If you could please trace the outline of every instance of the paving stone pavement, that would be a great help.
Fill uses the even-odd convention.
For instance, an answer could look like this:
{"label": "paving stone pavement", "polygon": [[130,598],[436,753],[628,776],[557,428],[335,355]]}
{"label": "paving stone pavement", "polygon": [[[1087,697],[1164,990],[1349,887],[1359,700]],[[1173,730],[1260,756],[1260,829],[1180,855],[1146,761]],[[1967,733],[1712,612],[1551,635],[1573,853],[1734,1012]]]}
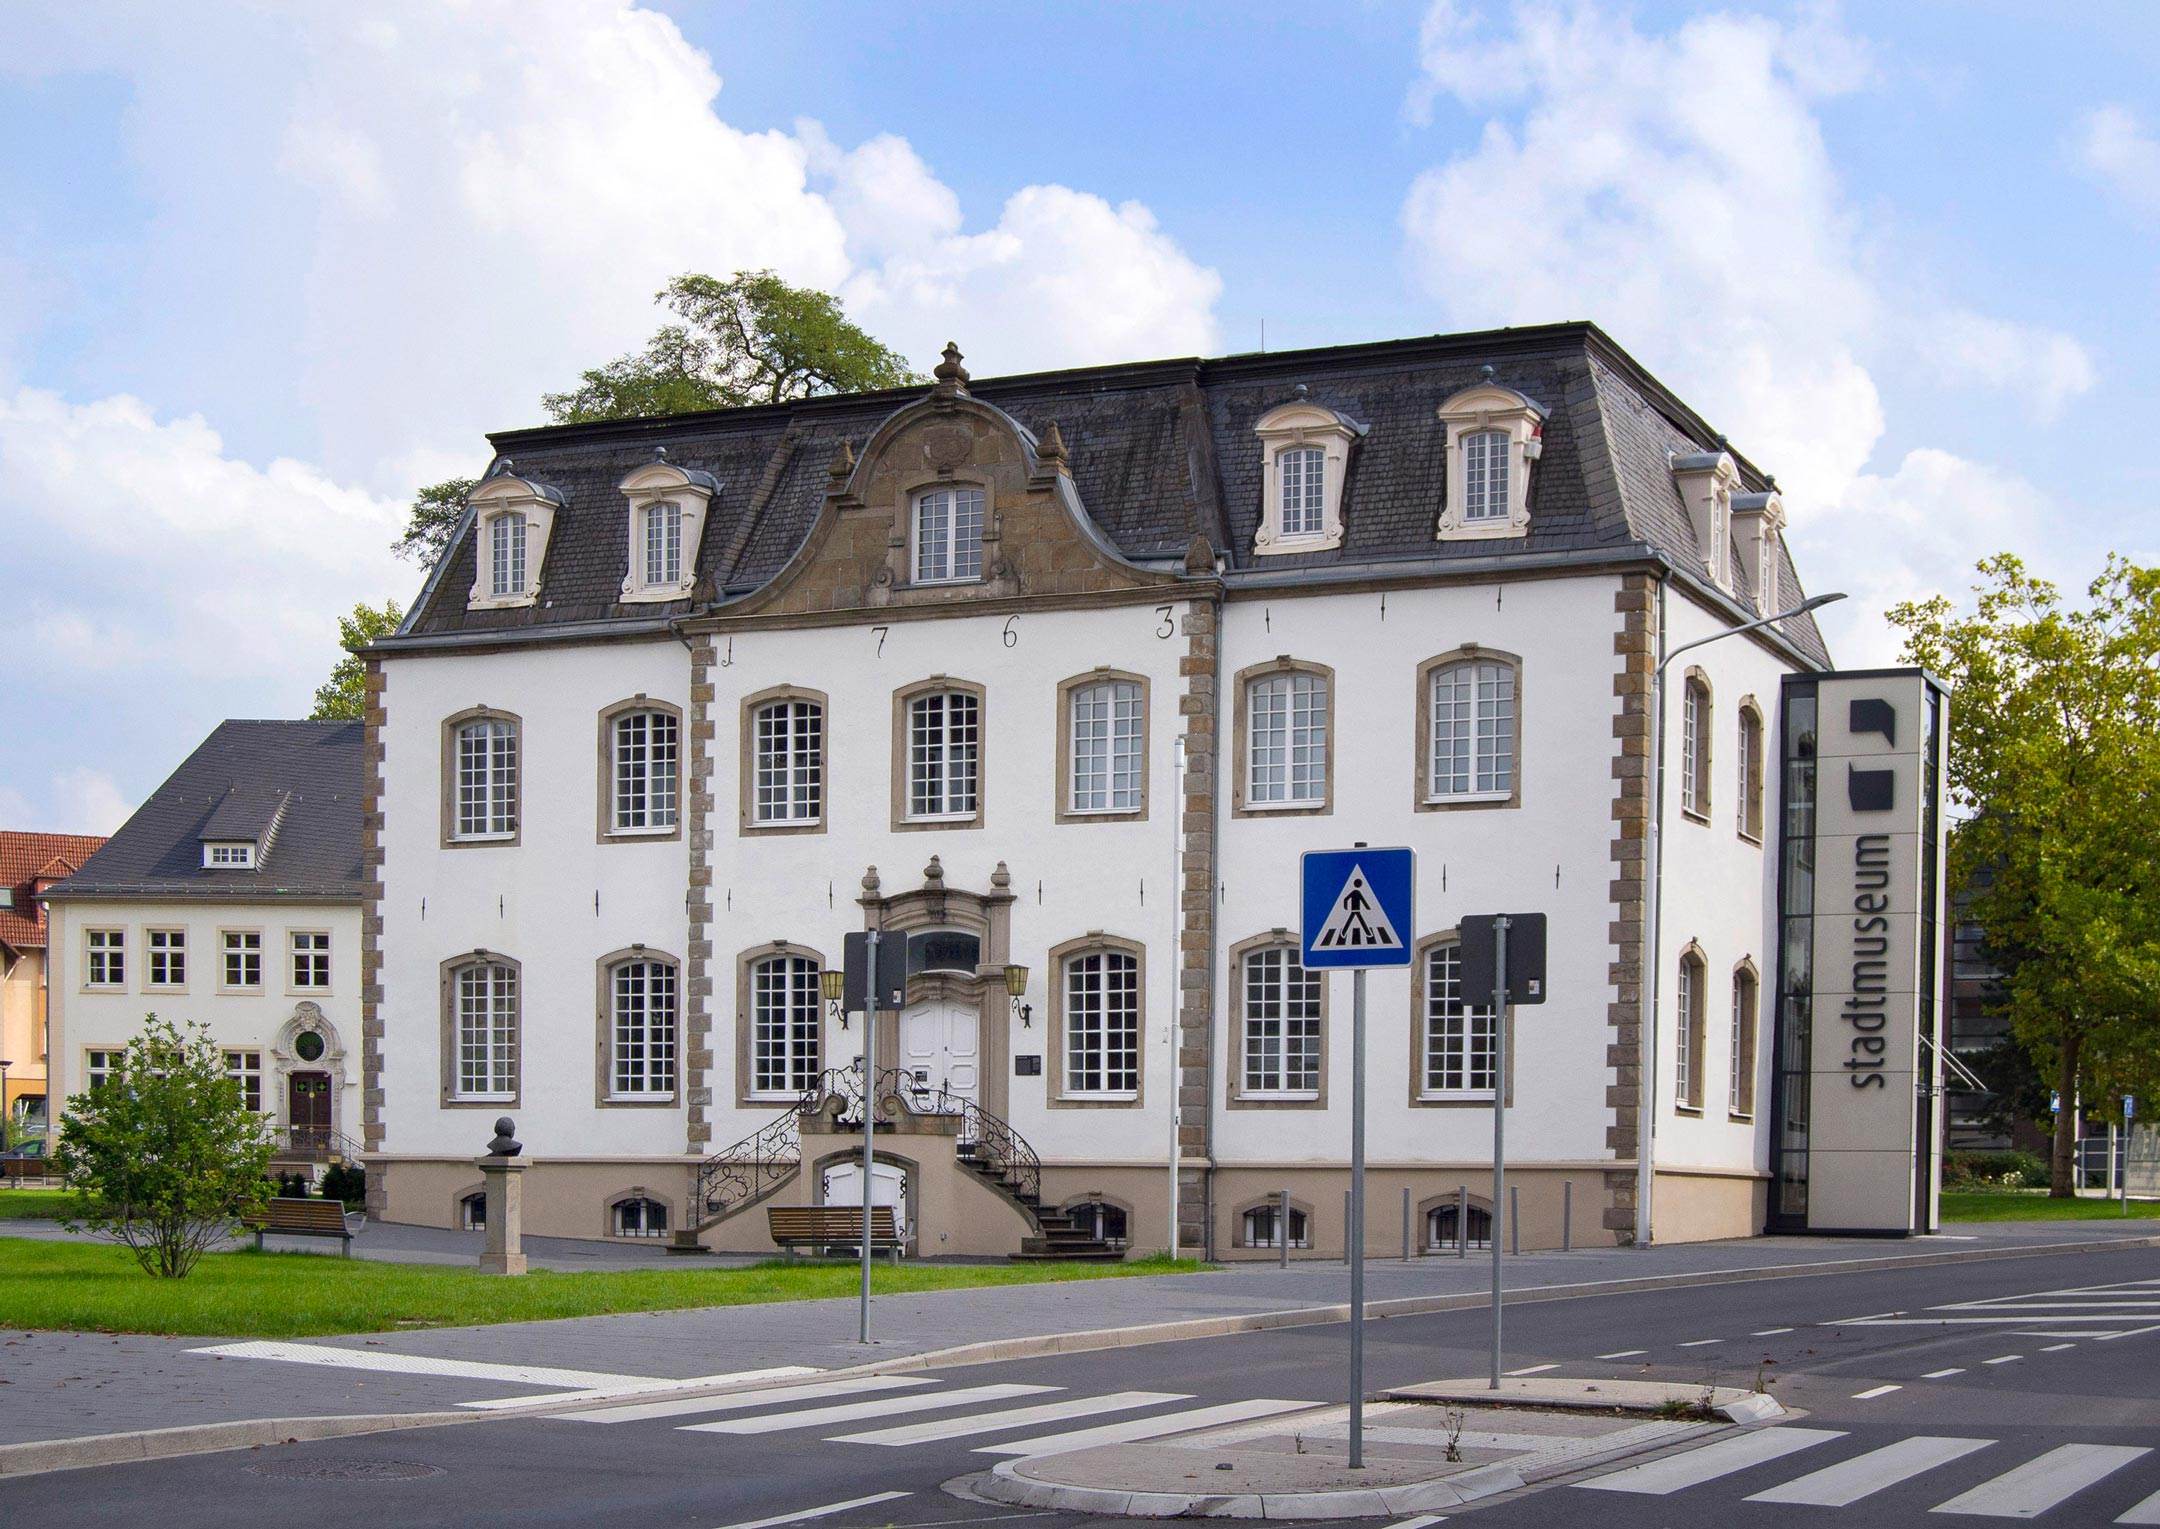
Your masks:
{"label": "paving stone pavement", "polygon": [[[873,1302],[873,1344],[857,1345],[853,1300],[719,1307],[306,1340],[333,1351],[560,1368],[657,1379],[682,1379],[790,1366],[842,1368],[983,1341],[1338,1304],[1347,1300],[1347,1269],[1337,1261],[1306,1261],[1287,1269],[1246,1266],[1206,1273],[883,1296]],[[0,1327],[0,1444],[238,1419],[439,1409],[467,1402],[548,1394],[548,1388],[464,1375],[394,1373],[193,1353],[222,1340],[91,1333],[27,1332]],[[1962,1228],[1955,1237],[1860,1243],[1793,1238],[1520,1255],[1505,1260],[1510,1291],[1736,1270],[1762,1270],[1946,1253],[1955,1255],[2153,1235],[2149,1225],[1999,1223]],[[1368,1300],[1478,1293],[1487,1287],[1489,1263],[1477,1257],[1368,1261]],[[463,1261],[477,1252],[477,1235],[378,1225],[364,1234],[368,1256]],[[599,1244],[539,1245],[527,1245],[563,1268],[656,1265],[663,1255]]]}

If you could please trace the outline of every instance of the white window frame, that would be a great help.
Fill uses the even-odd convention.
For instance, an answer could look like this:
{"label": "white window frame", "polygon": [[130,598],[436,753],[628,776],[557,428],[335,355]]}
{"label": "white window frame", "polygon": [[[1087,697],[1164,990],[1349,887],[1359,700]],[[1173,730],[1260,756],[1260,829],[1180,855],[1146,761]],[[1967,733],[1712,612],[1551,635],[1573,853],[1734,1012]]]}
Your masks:
{"label": "white window frame", "polygon": [[969,821],[977,817],[981,806],[982,698],[971,690],[938,689],[913,694],[906,699],[907,726],[904,816],[908,822]]}
{"label": "white window frame", "polygon": [[988,525],[989,504],[987,490],[977,485],[957,483],[917,492],[911,506],[909,564],[913,585],[977,582],[983,578],[985,533]]}
{"label": "white window frame", "polygon": [[1743,838],[1760,844],[1764,829],[1762,800],[1764,729],[1760,711],[1751,702],[1743,702],[1737,710],[1737,767],[1736,830]]}
{"label": "white window frame", "polygon": [[[821,702],[804,696],[783,696],[757,706],[752,714],[751,783],[752,822],[755,826],[800,827],[822,823],[824,798],[825,708]],[[909,712],[912,741],[913,712]]]}
{"label": "white window frame", "polygon": [[127,930],[123,927],[85,928],[85,959],[83,987],[90,990],[111,991],[124,990],[127,984]]}
{"label": "white window frame", "polygon": [[[1349,452],[1369,428],[1338,412],[1300,399],[1268,410],[1254,424],[1261,451],[1261,515],[1254,537],[1254,552],[1259,555],[1301,553],[1335,549],[1342,544],[1344,533],[1344,493]],[[1292,479],[1305,486],[1312,458],[1296,454],[1316,450],[1320,453],[1318,517],[1309,521],[1305,516],[1306,496],[1297,495],[1300,517],[1293,523],[1285,513],[1292,502]]]}
{"label": "white window frame", "polygon": [[220,929],[219,934],[219,991],[238,993],[260,993],[263,989],[263,942],[261,929]]}
{"label": "white window frame", "polygon": [[[1436,413],[1445,430],[1445,497],[1435,531],[1440,541],[1515,538],[1526,535],[1530,526],[1529,494],[1532,464],[1540,459],[1546,412],[1542,406],[1515,390],[1488,381],[1461,391],[1447,399]],[[1479,467],[1480,482],[1473,484],[1471,467]],[[1491,493],[1496,486],[1501,492],[1497,503]]]}
{"label": "white window frame", "polygon": [[644,525],[642,583],[645,587],[681,585],[683,578],[683,515],[681,506],[673,500],[660,500],[647,505],[641,514]]}
{"label": "white window frame", "polygon": [[452,1033],[450,1095],[455,1103],[514,1102],[518,1096],[521,1028],[521,972],[508,962],[476,958],[452,969],[450,994]]}
{"label": "white window frame", "polygon": [[1326,805],[1330,799],[1329,676],[1300,669],[1280,669],[1252,677],[1246,686],[1245,810],[1309,809]]}
{"label": "white window frame", "polygon": [[1067,812],[1073,815],[1139,812],[1144,806],[1146,724],[1144,687],[1134,680],[1107,678],[1076,684],[1069,689],[1067,703],[1071,750],[1067,771]]}
{"label": "white window frame", "polygon": [[675,963],[650,955],[635,956],[613,963],[606,972],[609,1009],[607,1097],[612,1101],[650,1102],[675,1095],[678,1073],[679,974]]}
{"label": "white window frame", "polygon": [[657,708],[630,708],[609,717],[610,783],[610,834],[619,836],[664,835],[675,833],[680,820],[681,728],[679,717],[671,710]]}
{"label": "white window frame", "polygon": [[148,991],[185,991],[187,984],[187,931],[185,927],[149,927],[144,930],[145,940],[144,984]]}
{"label": "white window frame", "polygon": [[518,829],[522,739],[519,722],[508,717],[485,715],[458,723],[452,731],[452,839],[459,842],[498,842],[516,839]]}
{"label": "white window frame", "polygon": [[1510,438],[1506,431],[1476,430],[1463,434],[1465,490],[1462,520],[1471,526],[1505,521],[1509,514]]}
{"label": "white window frame", "polygon": [[1303,968],[1297,946],[1274,945],[1246,951],[1241,958],[1240,987],[1242,1042],[1239,1058],[1241,1099],[1307,1101],[1320,1098],[1325,1046],[1325,973]]}
{"label": "white window frame", "polygon": [[[468,609],[479,610],[530,606],[536,603],[555,514],[563,501],[560,492],[546,485],[508,475],[489,478],[473,490],[466,501],[472,510],[474,579],[468,595]],[[499,581],[497,523],[510,516],[522,518],[521,558],[509,558],[509,546],[504,547],[503,578]]]}
{"label": "white window frame", "polygon": [[765,1100],[795,1099],[816,1083],[823,1071],[823,1000],[820,986],[821,964],[813,957],[795,954],[775,954],[751,963],[747,1098]]}
{"label": "white window frame", "polygon": [[1692,670],[1682,683],[1680,806],[1683,813],[1698,819],[1707,819],[1710,809],[1708,763],[1705,748],[1713,718],[1710,690]]}
{"label": "white window frame", "polygon": [[[665,461],[652,461],[630,472],[617,486],[625,500],[625,573],[618,593],[623,603],[655,603],[689,598],[694,591],[702,540],[712,499],[720,485],[705,472],[683,469]],[[657,566],[651,554],[656,550],[661,554]],[[653,547],[657,527],[660,546]]]}
{"label": "white window frame", "polygon": [[1698,1053],[1705,1049],[1706,1027],[1702,1021],[1706,995],[1703,991],[1707,964],[1691,951],[1682,955],[1675,987],[1676,1015],[1677,1020],[1674,1049],[1674,1103],[1677,1110],[1699,1114],[1703,1066],[1706,1059]]}
{"label": "white window frame", "polygon": [[244,1105],[253,1113],[262,1114],[264,1110],[262,1053],[258,1048],[225,1048],[223,1054],[227,1073],[240,1087]]}
{"label": "white window frame", "polygon": [[288,930],[288,965],[290,989],[297,992],[320,993],[329,991],[331,984],[331,936],[326,930]]}
{"label": "white window frame", "polygon": [[204,844],[204,867],[210,869],[253,869],[256,863],[256,845],[251,842],[228,843],[214,842]]}
{"label": "white window frame", "polygon": [[1462,963],[1460,941],[1448,938],[1426,946],[1420,954],[1415,982],[1418,1001],[1418,1099],[1431,1102],[1492,1100],[1496,1092],[1498,1032],[1491,1005],[1475,1006],[1461,993]]}
{"label": "white window frame", "polygon": [[1061,1097],[1076,1100],[1132,1101],[1138,1098],[1141,1074],[1141,1011],[1139,956],[1123,949],[1097,947],[1065,955],[1059,977],[1063,985],[1061,1010],[1062,1045]]}
{"label": "white window frame", "polygon": [[85,1092],[93,1092],[103,1088],[124,1075],[125,1048],[116,1047],[85,1048],[84,1063]]}
{"label": "white window frame", "polygon": [[1737,1119],[1752,1119],[1755,1112],[1752,1041],[1756,1033],[1756,1018],[1759,1005],[1760,983],[1755,973],[1745,964],[1735,967],[1732,976],[1732,1008],[1728,1078],[1728,1114]]}
{"label": "white window frame", "polygon": [[[1430,746],[1425,765],[1427,802],[1504,801],[1513,798],[1517,775],[1517,669],[1510,661],[1464,658],[1429,670],[1424,700],[1428,711]],[[1443,758],[1450,762],[1443,786]],[[1443,702],[1443,684],[1450,692]]]}
{"label": "white window frame", "polygon": [[1326,451],[1319,446],[1293,445],[1282,449],[1277,456],[1280,535],[1283,541],[1323,537],[1326,529]]}
{"label": "white window frame", "polygon": [[528,568],[529,522],[523,514],[513,510],[490,516],[485,523],[488,598],[503,602],[526,594],[529,586]]}

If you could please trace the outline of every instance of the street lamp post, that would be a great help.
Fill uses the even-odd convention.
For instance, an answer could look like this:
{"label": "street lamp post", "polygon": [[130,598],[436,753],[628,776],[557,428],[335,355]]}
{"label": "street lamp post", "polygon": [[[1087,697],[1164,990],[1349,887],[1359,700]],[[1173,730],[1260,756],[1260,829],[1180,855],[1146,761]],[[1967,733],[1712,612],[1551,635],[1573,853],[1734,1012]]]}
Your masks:
{"label": "street lamp post", "polygon": [[1651,1246],[1652,1197],[1657,1091],[1657,991],[1661,966],[1660,939],[1664,789],[1663,722],[1665,669],[1678,655],[1713,642],[1790,619],[1847,597],[1841,591],[1813,597],[1793,607],[1687,643],[1666,652],[1654,668],[1650,701],[1648,753],[1652,795],[1648,818],[1650,841],[1645,870],[1646,938],[1643,948],[1638,1022],[1641,1056],[1638,1087],[1638,1173],[1635,1245],[1641,1249]]}
{"label": "street lamp post", "polygon": [[6,1075],[12,1064],[9,1059],[0,1059],[0,1152],[6,1151],[10,1145],[9,1134],[10,1113],[6,1085]]}

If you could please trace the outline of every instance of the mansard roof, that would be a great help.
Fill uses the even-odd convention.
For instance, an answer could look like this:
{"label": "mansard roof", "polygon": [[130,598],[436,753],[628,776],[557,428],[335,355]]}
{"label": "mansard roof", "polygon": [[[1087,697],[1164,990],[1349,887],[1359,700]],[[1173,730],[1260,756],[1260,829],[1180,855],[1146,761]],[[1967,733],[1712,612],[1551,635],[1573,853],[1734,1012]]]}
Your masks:
{"label": "mansard roof", "polygon": [[[362,889],[362,723],[232,719],[221,724],[81,868],[44,894],[51,900],[101,897],[252,900],[359,901]],[[208,868],[203,863],[205,841],[246,839],[262,846],[252,869]]]}
{"label": "mansard roof", "polygon": [[[967,381],[967,394],[1007,414],[1033,439],[1057,425],[1082,513],[1127,560],[1175,571],[1197,535],[1215,550],[1233,589],[1243,578],[1382,578],[1525,561],[1535,566],[1569,559],[1662,560],[1712,599],[1721,599],[1672,474],[1673,457],[1730,448],[1707,424],[1592,324],[1574,323],[1298,351],[1159,361]],[[498,461],[562,491],[536,602],[523,608],[467,610],[476,552],[464,526],[399,636],[436,638],[601,630],[705,614],[761,589],[808,539],[826,498],[829,466],[843,443],[858,453],[889,418],[926,395],[912,388],[666,417],[518,430],[489,436]],[[1544,411],[1541,454],[1531,478],[1529,534],[1514,540],[1439,541],[1434,533],[1446,484],[1439,407],[1452,396],[1488,383],[1536,400]],[[1256,424],[1273,409],[1301,400],[1366,426],[1348,460],[1342,545],[1322,551],[1255,556],[1263,470]],[[691,599],[657,605],[620,603],[628,549],[620,484],[627,473],[652,461],[659,445],[669,462],[716,479]],[[1806,616],[1785,625],[1792,646],[1818,664],[1830,662],[1819,632]],[[1743,491],[1766,491],[1769,478],[1734,452]],[[1746,578],[1736,581],[1731,604],[1745,615],[1757,614]],[[1802,589],[1788,561],[1780,589]]]}

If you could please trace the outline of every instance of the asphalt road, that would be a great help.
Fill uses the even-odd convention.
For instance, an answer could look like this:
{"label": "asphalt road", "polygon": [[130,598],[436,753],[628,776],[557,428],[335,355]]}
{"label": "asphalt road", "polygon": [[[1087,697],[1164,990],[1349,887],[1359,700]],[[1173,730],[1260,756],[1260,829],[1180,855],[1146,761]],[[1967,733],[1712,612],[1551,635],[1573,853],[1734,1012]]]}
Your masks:
{"label": "asphalt road", "polygon": [[[2014,1515],[2070,1526],[2160,1522],[2160,1250],[2142,1249],[1757,1282],[1527,1304],[1509,1311],[1507,1368],[1751,1385],[1760,1371],[1797,1419],[1670,1455],[1639,1477],[1545,1484],[1450,1516],[1502,1528],[1582,1521],[1608,1526],[1833,1524],[1841,1529]],[[0,1484],[0,1524],[203,1526],[275,1521],[311,1526],[622,1524],[715,1528],[796,1522],[811,1510],[857,1502],[813,1520],[822,1529],[1096,1522],[970,1502],[941,1488],[1005,1456],[980,1451],[1038,1436],[1257,1398],[1328,1405],[1345,1400],[1347,1327],[1333,1325],[945,1370],[843,1395],[596,1422],[550,1418],[503,1421],[45,1475]],[[1467,1311],[1368,1323],[1368,1387],[1485,1373],[1489,1315]],[[1131,1391],[1159,1397],[1104,1411]],[[841,1437],[903,1429],[879,1441]]]}

